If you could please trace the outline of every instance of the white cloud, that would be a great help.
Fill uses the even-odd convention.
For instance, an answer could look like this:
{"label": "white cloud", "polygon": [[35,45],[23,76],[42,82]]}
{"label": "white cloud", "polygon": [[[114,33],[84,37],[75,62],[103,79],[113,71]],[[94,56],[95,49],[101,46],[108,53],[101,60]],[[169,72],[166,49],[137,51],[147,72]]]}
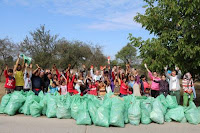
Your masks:
{"label": "white cloud", "polygon": [[143,4],[144,4],[142,0],[4,0],[5,3],[19,4],[23,6],[28,6],[32,7],[36,6],[40,6],[46,9],[51,12],[71,16],[78,16],[90,18],[95,21],[83,26],[87,28],[95,29],[100,30],[109,30],[128,29],[132,29],[136,28],[141,27],[141,26],[133,21],[133,17],[135,16],[137,12],[144,12],[144,9],[142,8]]}

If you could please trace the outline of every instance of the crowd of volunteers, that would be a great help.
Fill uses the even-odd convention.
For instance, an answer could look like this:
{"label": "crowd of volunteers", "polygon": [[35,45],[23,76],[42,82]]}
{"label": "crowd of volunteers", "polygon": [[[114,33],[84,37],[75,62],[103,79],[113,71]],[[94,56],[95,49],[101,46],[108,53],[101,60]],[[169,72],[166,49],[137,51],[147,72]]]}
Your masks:
{"label": "crowd of volunteers", "polygon": [[[31,90],[37,95],[42,91],[45,93],[55,94],[53,93],[58,92],[62,95],[66,95],[68,93],[71,95],[77,95],[77,94],[82,96],[86,94],[98,96],[102,100],[106,93],[113,92],[115,96],[123,97],[129,95],[134,94],[134,96],[151,96],[155,98],[161,94],[162,94],[166,97],[168,95],[175,96],[178,104],[180,104],[180,90],[183,89],[183,106],[187,106],[189,101],[193,101],[196,96],[193,80],[191,75],[189,72],[183,75],[177,66],[174,70],[170,71],[166,66],[164,75],[160,75],[156,72],[151,72],[146,64],[144,65],[149,75],[140,75],[137,69],[132,68],[128,63],[125,70],[118,66],[110,66],[110,58],[108,58],[108,65],[99,67],[101,69],[94,68],[92,65],[90,69],[87,69],[85,65],[81,65],[83,66],[77,70],[71,68],[70,64],[66,70],[60,71],[54,63],[52,70],[47,69],[43,70],[40,66],[36,64],[37,68],[38,69],[32,70],[32,64],[28,65],[27,63],[19,64],[20,59],[19,56],[13,69],[6,67],[4,73],[6,80],[5,85],[5,89],[7,94],[11,93],[15,91],[27,91]],[[181,79],[182,77],[182,87],[180,84]]]}

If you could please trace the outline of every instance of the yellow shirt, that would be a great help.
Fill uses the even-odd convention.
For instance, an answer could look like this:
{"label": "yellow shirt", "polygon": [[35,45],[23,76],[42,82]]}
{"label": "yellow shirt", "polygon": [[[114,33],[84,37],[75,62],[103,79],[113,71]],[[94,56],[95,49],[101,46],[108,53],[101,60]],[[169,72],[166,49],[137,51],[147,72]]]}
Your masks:
{"label": "yellow shirt", "polygon": [[15,75],[16,85],[17,86],[24,86],[23,72],[21,71],[16,71]]}

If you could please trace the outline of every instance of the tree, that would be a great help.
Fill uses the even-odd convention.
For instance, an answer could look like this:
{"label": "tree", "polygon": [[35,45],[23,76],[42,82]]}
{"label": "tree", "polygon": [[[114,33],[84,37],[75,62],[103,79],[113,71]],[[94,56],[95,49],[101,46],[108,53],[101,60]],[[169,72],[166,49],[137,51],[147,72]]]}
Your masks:
{"label": "tree", "polygon": [[133,64],[133,62],[136,58],[136,49],[133,45],[129,44],[128,44],[122,48],[115,56],[116,56],[116,60],[117,59],[122,63],[124,64],[128,63]]}
{"label": "tree", "polygon": [[150,33],[155,35],[155,37],[151,39],[145,40],[145,41],[140,38],[136,38],[131,35],[129,37],[130,43],[139,48],[140,52],[140,56],[145,60],[142,61],[146,63],[155,70],[162,70],[164,66],[168,65],[172,67],[175,65],[179,66],[184,72],[190,71],[194,75],[195,73],[199,73],[200,69],[200,40],[199,36],[200,30],[200,16],[199,12],[200,6],[200,0],[167,0],[169,1],[163,0],[143,0],[148,4],[145,6],[146,10],[144,14],[137,13],[139,14],[134,18],[136,22],[140,23],[146,30],[150,31]]}
{"label": "tree", "polygon": [[55,46],[58,42],[58,35],[52,35],[50,34],[50,30],[46,30],[44,25],[42,25],[34,31],[32,32],[30,32],[30,37],[26,36],[26,37],[22,43],[20,44],[21,50],[21,51],[27,55],[31,56],[33,58],[33,62],[35,62],[39,64],[42,68],[49,68],[52,63],[55,63]]}
{"label": "tree", "polygon": [[0,39],[0,66],[1,70],[0,75],[0,80],[1,82],[1,77],[3,73],[5,65],[6,64],[10,67],[14,66],[13,65],[13,58],[15,55],[15,46],[16,48],[15,44],[10,41],[10,39],[6,38],[2,39]]}

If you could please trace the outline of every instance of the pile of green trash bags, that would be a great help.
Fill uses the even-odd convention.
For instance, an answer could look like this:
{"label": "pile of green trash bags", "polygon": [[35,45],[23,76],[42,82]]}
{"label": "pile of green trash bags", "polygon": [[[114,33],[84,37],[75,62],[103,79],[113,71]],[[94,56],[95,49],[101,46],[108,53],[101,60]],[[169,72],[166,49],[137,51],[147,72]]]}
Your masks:
{"label": "pile of green trash bags", "polygon": [[196,107],[196,105],[192,102],[190,102],[188,107],[185,107],[178,105],[175,97],[169,95],[166,97],[163,95],[158,96],[157,98],[147,97],[136,97],[133,95],[129,95],[122,98],[113,95],[113,93],[109,93],[104,96],[103,100],[95,96],[91,95],[83,95],[85,96],[76,95],[70,96],[69,94],[65,95],[61,95],[58,93],[52,94],[40,92],[38,96],[34,95],[33,91],[26,92],[20,91],[16,91],[11,94],[4,95],[1,100],[0,110],[0,114],[7,114],[12,116],[18,113],[35,117],[45,116],[49,118],[68,119],[75,119],[77,125],[91,125],[93,124],[97,126],[107,127],[111,126],[120,127],[125,127],[125,124],[138,125],[141,123],[146,125],[152,123],[164,124],[164,122],[169,122],[174,121],[178,122],[183,123],[187,122],[193,124],[200,124],[200,107]]}

